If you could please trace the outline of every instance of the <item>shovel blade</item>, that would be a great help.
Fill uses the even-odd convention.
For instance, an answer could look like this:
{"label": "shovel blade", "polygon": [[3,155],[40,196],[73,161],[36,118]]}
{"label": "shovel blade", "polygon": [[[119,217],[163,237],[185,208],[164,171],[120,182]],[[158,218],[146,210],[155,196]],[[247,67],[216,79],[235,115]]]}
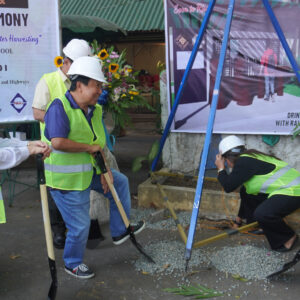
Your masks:
{"label": "shovel blade", "polygon": [[48,300],[55,300],[56,296],[58,283],[57,282],[57,277],[56,266],[55,261],[49,258],[48,258],[50,270],[52,281],[48,294]]}
{"label": "shovel blade", "polygon": [[154,263],[156,262],[146,253],[141,245],[137,242],[134,234],[131,230],[131,227],[129,226],[128,230],[130,230],[130,239],[133,244],[141,254],[142,254],[147,258],[149,262]]}
{"label": "shovel blade", "polygon": [[279,270],[273,273],[266,277],[269,279],[273,279],[272,278],[285,272],[291,268],[296,264],[299,262],[300,258],[300,251],[298,251],[295,256],[291,261],[284,264],[281,270]]}

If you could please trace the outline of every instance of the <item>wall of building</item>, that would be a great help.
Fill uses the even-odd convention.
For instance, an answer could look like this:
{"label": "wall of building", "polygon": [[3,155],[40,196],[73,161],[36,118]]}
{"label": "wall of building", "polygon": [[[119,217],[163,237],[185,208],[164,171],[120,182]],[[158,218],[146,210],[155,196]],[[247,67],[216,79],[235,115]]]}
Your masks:
{"label": "wall of building", "polygon": [[[191,172],[199,168],[200,156],[204,142],[205,134],[195,133],[173,133],[171,132],[168,137],[165,144],[162,157],[164,166],[174,171]],[[263,142],[261,135],[241,135],[239,136],[245,140],[247,149],[254,148],[263,152],[275,155],[288,163],[295,168],[300,171],[300,136],[293,140],[291,136],[280,136],[279,142],[274,146],[270,146]],[[168,117],[167,86],[165,72],[162,72],[160,78],[160,90],[162,110],[162,123],[164,129],[165,127]],[[212,142],[213,144],[217,138],[213,137]],[[226,135],[222,135],[224,138]]]}
{"label": "wall of building", "polygon": [[165,61],[165,44],[156,42],[132,42],[130,43],[117,43],[115,44],[117,48],[120,52],[126,49],[127,57],[128,64],[132,65],[135,71],[140,70],[145,70],[151,75],[158,74],[157,65],[158,61]]}

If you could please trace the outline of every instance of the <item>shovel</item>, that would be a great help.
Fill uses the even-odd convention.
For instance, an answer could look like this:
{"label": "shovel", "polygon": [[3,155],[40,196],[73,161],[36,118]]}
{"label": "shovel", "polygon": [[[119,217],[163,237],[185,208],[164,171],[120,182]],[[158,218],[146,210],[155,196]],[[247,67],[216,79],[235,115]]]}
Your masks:
{"label": "shovel", "polygon": [[49,265],[52,282],[48,294],[48,300],[53,300],[56,298],[57,286],[58,285],[57,280],[57,273],[56,268],[54,251],[53,242],[50,224],[49,210],[48,205],[47,191],[45,183],[44,166],[42,158],[42,154],[37,154],[37,162],[38,176],[40,187],[41,200],[43,217],[44,226],[46,241]]}
{"label": "shovel", "polygon": [[95,153],[95,158],[96,162],[105,178],[114,200],[117,206],[128,233],[130,236],[130,240],[140,253],[142,253],[150,262],[155,263],[155,261],[146,253],[145,252],[141,245],[136,241],[132,226],[130,224],[128,219],[121,202],[115,189],[111,181],[105,165],[104,160],[100,152]]}
{"label": "shovel", "polygon": [[294,266],[294,265],[300,261],[300,250],[299,250],[294,257],[290,262],[285,263],[281,269],[282,270],[279,270],[267,276],[268,279],[271,279],[276,276],[288,270]]}

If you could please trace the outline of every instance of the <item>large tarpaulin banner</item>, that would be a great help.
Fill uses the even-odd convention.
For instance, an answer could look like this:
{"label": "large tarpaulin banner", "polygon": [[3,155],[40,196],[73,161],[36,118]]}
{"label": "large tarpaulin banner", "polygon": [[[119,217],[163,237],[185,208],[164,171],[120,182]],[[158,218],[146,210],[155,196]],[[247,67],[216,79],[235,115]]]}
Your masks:
{"label": "large tarpaulin banner", "polygon": [[54,59],[60,52],[59,15],[58,0],[0,0],[0,108],[0,123],[13,122],[20,122],[33,120],[31,104],[33,99],[35,86],[40,78],[43,74],[55,70]]}
{"label": "large tarpaulin banner", "polygon": [[[225,61],[214,128],[214,133],[279,134],[289,134],[300,120],[300,86],[298,82],[279,39],[264,7],[262,1],[237,1],[235,5]],[[226,19],[227,10],[229,1],[217,1],[201,44],[174,119],[172,130],[183,132],[205,132],[208,118]],[[208,6],[209,1],[173,0],[165,0],[165,26],[167,49],[167,69],[170,107],[177,93],[202,21]],[[299,64],[300,54],[300,29],[298,20],[300,13],[300,5],[294,1],[269,1],[294,56]]]}

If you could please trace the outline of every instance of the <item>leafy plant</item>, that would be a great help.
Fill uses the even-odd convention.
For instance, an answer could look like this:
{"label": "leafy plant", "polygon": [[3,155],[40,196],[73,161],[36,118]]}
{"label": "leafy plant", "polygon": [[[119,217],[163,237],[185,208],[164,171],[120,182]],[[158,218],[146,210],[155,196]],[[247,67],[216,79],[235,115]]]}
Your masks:
{"label": "leafy plant", "polygon": [[209,288],[207,288],[198,284],[197,286],[182,286],[178,288],[168,288],[163,290],[166,292],[173,293],[178,295],[182,295],[187,297],[191,296],[195,296],[194,299],[206,299],[221,296],[224,294],[221,292],[219,292]]}
{"label": "leafy plant", "polygon": [[296,126],[293,130],[293,139],[297,138],[295,137],[299,135],[300,135],[300,124],[299,122],[297,126],[296,124]]}
{"label": "leafy plant", "polygon": [[94,54],[98,56],[102,63],[102,69],[108,83],[102,86],[108,93],[108,99],[102,104],[105,111],[111,113],[114,123],[116,128],[123,128],[132,122],[126,110],[129,108],[141,106],[153,111],[153,108],[148,103],[143,96],[141,96],[139,91],[135,85],[139,82],[136,78],[139,72],[133,72],[132,66],[126,64],[126,52],[124,49],[120,54],[115,51],[113,46],[106,49],[106,48],[101,49],[97,41],[93,40],[91,44]]}
{"label": "leafy plant", "polygon": [[151,168],[152,161],[154,160],[158,153],[159,149],[159,141],[155,141],[152,145],[149,152],[148,152],[147,156],[141,156],[137,157],[133,160],[132,167],[132,171],[135,172],[139,171],[142,167],[142,162],[147,161],[148,161],[149,169]]}

